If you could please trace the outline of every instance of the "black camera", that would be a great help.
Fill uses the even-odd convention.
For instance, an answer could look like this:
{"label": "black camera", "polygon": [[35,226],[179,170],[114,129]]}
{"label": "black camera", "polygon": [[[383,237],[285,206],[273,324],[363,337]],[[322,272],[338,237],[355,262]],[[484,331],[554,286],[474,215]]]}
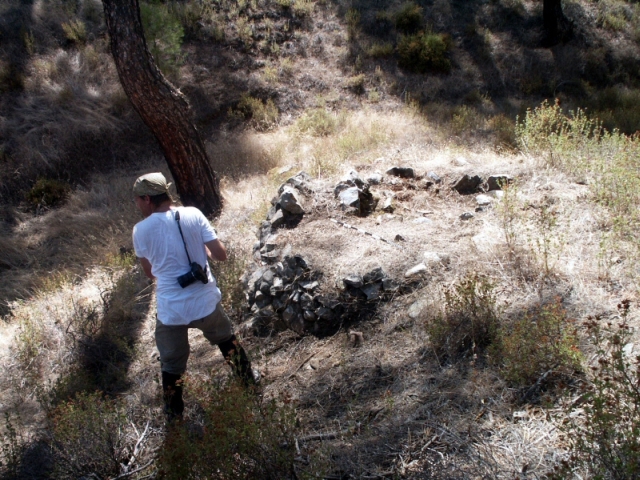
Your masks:
{"label": "black camera", "polygon": [[196,262],[192,262],[190,265],[190,271],[178,277],[177,280],[179,284],[182,288],[185,288],[197,280],[202,282],[204,284],[208,284],[208,277],[205,269]]}

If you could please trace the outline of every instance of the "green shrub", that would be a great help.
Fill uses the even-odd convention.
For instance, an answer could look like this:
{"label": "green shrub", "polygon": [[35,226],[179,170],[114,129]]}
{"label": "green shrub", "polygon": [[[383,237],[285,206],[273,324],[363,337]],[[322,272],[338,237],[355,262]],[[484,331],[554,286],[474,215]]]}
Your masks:
{"label": "green shrub", "polygon": [[120,464],[129,460],[125,444],[128,421],[124,407],[119,401],[106,398],[100,393],[79,394],[75,399],[60,405],[52,411],[50,418],[52,429],[52,444],[56,460],[55,469],[58,478],[78,478],[98,472],[102,475],[117,476],[120,472]]}
{"label": "green shrub", "polygon": [[350,77],[346,80],[346,87],[351,91],[357,95],[362,95],[365,91],[365,82],[366,78],[364,74],[359,74],[354,76]]}
{"label": "green shrub", "polygon": [[580,370],[582,356],[578,348],[578,341],[575,321],[567,317],[559,299],[555,299],[552,303],[541,306],[509,325],[501,327],[496,345],[493,351],[500,363],[503,376],[509,383],[520,387],[533,385],[541,376],[550,371],[557,377],[566,377]]}
{"label": "green shrub", "polygon": [[494,342],[497,334],[499,323],[493,284],[487,279],[477,274],[470,274],[455,285],[445,291],[445,302],[443,311],[427,322],[426,327],[432,345],[440,360],[454,360],[461,356],[474,355],[481,353]]}
{"label": "green shrub", "polygon": [[201,435],[192,435],[185,426],[177,425],[171,430],[160,453],[158,464],[160,477],[169,480],[211,478],[213,468],[216,473],[215,478],[254,478],[280,480],[294,478],[292,467],[295,451],[293,447],[295,419],[293,409],[286,405],[278,406],[274,400],[262,402],[258,397],[234,383],[226,385],[214,385],[208,382],[192,382],[187,377],[185,387],[190,403],[196,402],[200,406],[202,430]]}
{"label": "green shrub", "polygon": [[324,108],[315,108],[305,112],[298,120],[296,123],[297,128],[302,132],[306,132],[317,137],[327,136],[333,134],[337,129],[339,125],[340,119]]}
{"label": "green shrub", "polygon": [[423,17],[422,12],[422,7],[413,2],[405,2],[395,16],[396,29],[404,33],[413,33],[421,29]]}
{"label": "green shrub", "polygon": [[86,43],[87,37],[86,27],[84,23],[80,20],[73,20],[68,22],[62,23],[62,28],[65,34],[66,39],[70,42],[76,44],[83,45]]}
{"label": "green shrub", "polygon": [[222,301],[226,311],[231,315],[235,312],[241,312],[245,304],[245,298],[241,278],[244,273],[246,265],[246,259],[238,248],[229,242],[226,246],[227,254],[227,260],[224,262],[210,262],[212,272],[222,293]]}
{"label": "green shrub", "polygon": [[448,37],[442,34],[426,33],[420,34],[401,36],[397,46],[399,58],[398,62],[399,66],[408,70],[418,73],[434,72],[447,73],[451,70],[451,63],[447,57],[449,49],[449,44]]}
{"label": "green shrub", "polygon": [[513,149],[517,146],[517,142],[515,128],[515,121],[503,114],[499,114],[491,117],[487,123],[488,128],[493,132],[494,138],[494,145],[499,148]]}
{"label": "green shrub", "polygon": [[350,41],[353,41],[357,36],[361,18],[361,14],[357,9],[351,8],[346,12],[345,18],[347,22],[348,32],[348,37]]}
{"label": "green shrub", "polygon": [[71,192],[71,188],[69,184],[58,180],[43,178],[39,178],[27,194],[27,199],[33,206],[41,206],[54,207],[60,205],[67,199]]}
{"label": "green shrub", "polygon": [[164,4],[157,2],[140,2],[140,9],[144,32],[148,48],[160,70],[166,74],[174,74],[182,60],[181,49],[182,42],[184,35],[184,30],[178,17]]}
{"label": "green shrub", "polygon": [[241,97],[236,110],[230,110],[230,116],[248,119],[253,127],[257,130],[262,131],[266,131],[272,129],[277,123],[279,113],[277,107],[271,98],[264,101],[246,94]]}
{"label": "green shrub", "polygon": [[375,43],[370,46],[367,50],[367,55],[372,58],[381,58],[388,57],[392,55],[394,50],[393,44],[389,42],[383,43]]}
{"label": "green shrub", "polygon": [[482,118],[478,111],[473,107],[463,105],[455,108],[453,112],[451,123],[451,127],[454,134],[459,135],[465,132],[477,129],[481,126]]}
{"label": "green shrub", "polygon": [[577,401],[570,401],[565,411],[564,427],[571,447],[571,456],[558,467],[551,478],[559,479],[568,478],[576,467],[583,467],[588,473],[588,478],[603,479],[631,479],[640,477],[640,355],[633,355],[632,332],[628,322],[630,302],[626,300],[618,305],[620,316],[617,321],[604,323],[600,318],[589,317],[585,325],[588,335],[596,349],[596,360],[592,363],[589,381],[584,383]]}

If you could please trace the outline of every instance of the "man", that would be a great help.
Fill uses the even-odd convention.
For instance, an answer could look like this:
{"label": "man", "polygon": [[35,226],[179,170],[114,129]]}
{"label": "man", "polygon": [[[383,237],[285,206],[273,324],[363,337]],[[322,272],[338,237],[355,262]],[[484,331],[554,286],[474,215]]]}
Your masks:
{"label": "man", "polygon": [[181,416],[183,411],[181,376],[185,372],[189,353],[188,328],[199,328],[212,345],[218,345],[225,359],[235,373],[246,386],[254,385],[258,379],[258,373],[253,371],[245,351],[233,334],[230,321],[220,304],[221,294],[207,264],[207,257],[224,262],[227,257],[226,249],[201,211],[193,207],[175,207],[169,193],[169,185],[162,173],[151,173],[140,177],[134,183],[133,190],[136,205],[145,218],[134,226],[133,233],[134,248],[146,276],[156,281],[157,312],[155,338],[160,355],[165,412],[170,420]]}

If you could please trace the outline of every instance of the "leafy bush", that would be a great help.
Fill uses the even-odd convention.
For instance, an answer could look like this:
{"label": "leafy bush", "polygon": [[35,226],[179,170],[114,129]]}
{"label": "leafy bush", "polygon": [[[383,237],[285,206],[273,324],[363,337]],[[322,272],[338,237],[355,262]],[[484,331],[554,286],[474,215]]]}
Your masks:
{"label": "leafy bush", "polygon": [[56,459],[55,470],[59,478],[78,478],[98,472],[102,475],[117,476],[120,472],[120,464],[126,460],[125,438],[128,422],[125,409],[119,401],[106,398],[100,393],[79,394],[74,400],[63,403],[53,410],[50,420],[52,427],[52,444]]}
{"label": "leafy bush", "polygon": [[632,332],[628,322],[630,302],[626,300],[618,305],[620,316],[615,326],[612,322],[603,323],[600,318],[589,317],[585,325],[588,334],[596,349],[596,362],[591,368],[590,380],[582,388],[582,395],[568,405],[564,425],[571,446],[572,456],[557,468],[552,478],[567,478],[576,467],[581,466],[589,472],[589,478],[602,479],[630,479],[640,477],[640,355],[633,355]]}
{"label": "leafy bush", "polygon": [[277,122],[279,113],[277,107],[271,98],[264,101],[246,94],[242,96],[236,110],[230,110],[230,116],[235,116],[250,120],[251,125],[257,130],[261,131],[265,131],[269,130],[275,126]]}
{"label": "leafy bush", "polygon": [[485,348],[492,344],[496,337],[499,325],[498,313],[495,296],[493,291],[494,287],[486,278],[472,273],[452,287],[445,291],[445,303],[443,312],[428,321],[426,327],[430,341],[440,359],[454,360],[459,357],[483,352]]}
{"label": "leafy bush", "polygon": [[590,118],[581,110],[565,114],[557,103],[553,106],[544,101],[541,106],[527,112],[525,119],[516,125],[516,135],[521,149],[540,158],[550,166],[559,168],[569,173],[593,180],[589,182],[597,200],[608,210],[606,221],[612,225],[614,240],[626,241],[638,247],[637,234],[637,227],[640,223],[640,175],[638,175],[637,159],[640,154],[640,137],[635,135],[630,137],[615,130],[610,132],[603,128],[599,120]]}
{"label": "leafy bush", "polygon": [[578,348],[578,341],[575,321],[568,319],[559,299],[555,299],[552,303],[541,306],[517,320],[510,325],[501,327],[496,346],[493,350],[502,365],[502,373],[506,380],[517,386],[531,386],[546,373],[551,372],[558,376],[570,375],[580,370],[582,356]]}
{"label": "leafy bush", "polygon": [[423,16],[422,15],[422,7],[413,2],[405,2],[395,16],[396,29],[404,33],[413,33],[420,29],[422,25]]}
{"label": "leafy bush", "polygon": [[451,127],[454,134],[459,135],[467,131],[471,131],[479,128],[481,125],[482,118],[479,112],[473,107],[462,105],[454,109],[451,122]]}
{"label": "leafy bush", "polygon": [[336,131],[340,123],[340,119],[324,108],[315,108],[305,112],[298,120],[296,124],[299,131],[309,133],[314,136],[319,137],[331,135]]}
{"label": "leafy bush", "polygon": [[65,201],[71,192],[70,184],[57,180],[45,178],[41,178],[37,180],[35,184],[27,194],[27,199],[33,206],[41,206],[54,207],[59,205]]}
{"label": "leafy bush", "polygon": [[390,41],[385,43],[375,43],[370,46],[367,50],[367,55],[372,58],[382,58],[391,56],[393,54],[394,48]]}
{"label": "leafy bush", "polygon": [[451,69],[451,63],[447,57],[450,46],[448,38],[445,35],[432,33],[423,33],[411,35],[401,36],[397,46],[399,57],[398,66],[417,73],[435,72],[448,73]]}
{"label": "leafy bush", "polygon": [[495,139],[494,143],[496,147],[511,149],[515,148],[517,144],[515,129],[515,122],[503,114],[499,114],[492,117],[488,120],[487,125],[489,129],[493,131]]}
{"label": "leafy bush", "polygon": [[181,60],[181,47],[184,34],[184,30],[177,16],[165,5],[161,3],[152,1],[153,2],[140,2],[140,9],[146,42],[151,53],[156,63],[162,72],[166,74],[174,74]]}
{"label": "leafy bush", "polygon": [[281,480],[294,478],[292,467],[295,450],[293,446],[295,421],[293,409],[286,405],[278,406],[275,401],[262,402],[259,398],[236,383],[225,385],[215,385],[205,382],[193,382],[186,378],[186,389],[192,400],[199,404],[201,414],[202,434],[192,435],[185,426],[177,425],[170,431],[159,457],[159,472],[161,477],[167,479],[186,479],[211,478],[212,468],[216,470],[215,478],[253,478]]}

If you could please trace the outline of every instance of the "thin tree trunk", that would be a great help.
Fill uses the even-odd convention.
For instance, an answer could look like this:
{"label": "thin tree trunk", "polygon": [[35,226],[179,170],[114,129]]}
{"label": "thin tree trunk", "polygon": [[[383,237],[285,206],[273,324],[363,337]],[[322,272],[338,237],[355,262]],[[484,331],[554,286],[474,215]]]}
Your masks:
{"label": "thin tree trunk", "polygon": [[183,204],[196,206],[206,214],[216,216],[221,212],[222,204],[219,188],[219,181],[209,162],[203,142],[191,118],[190,108],[184,96],[167,81],[157,67],[146,45],[140,14],[138,0],[103,0],[106,21],[112,52],[122,86],[135,109],[160,143]]}
{"label": "thin tree trunk", "polygon": [[549,46],[557,44],[566,31],[569,29],[569,23],[562,10],[562,0],[543,0],[543,24],[546,37],[543,42]]}

